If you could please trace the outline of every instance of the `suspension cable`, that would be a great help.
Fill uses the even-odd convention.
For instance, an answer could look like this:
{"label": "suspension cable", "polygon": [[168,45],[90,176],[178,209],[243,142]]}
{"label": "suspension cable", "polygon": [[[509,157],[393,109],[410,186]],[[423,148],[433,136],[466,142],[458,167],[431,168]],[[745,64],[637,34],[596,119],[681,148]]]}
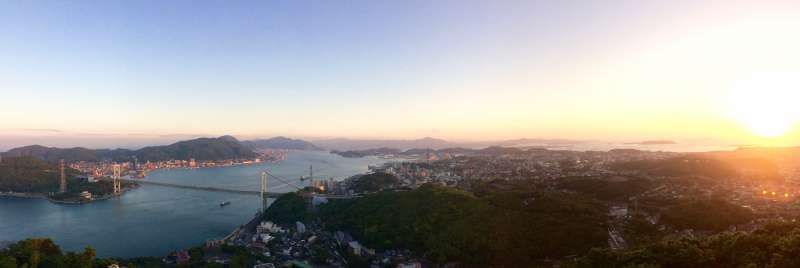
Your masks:
{"label": "suspension cable", "polygon": [[297,186],[296,185],[285,180],[277,176],[276,176],[265,170],[264,173],[265,173],[270,176],[285,184],[293,187],[299,190],[303,188]]}

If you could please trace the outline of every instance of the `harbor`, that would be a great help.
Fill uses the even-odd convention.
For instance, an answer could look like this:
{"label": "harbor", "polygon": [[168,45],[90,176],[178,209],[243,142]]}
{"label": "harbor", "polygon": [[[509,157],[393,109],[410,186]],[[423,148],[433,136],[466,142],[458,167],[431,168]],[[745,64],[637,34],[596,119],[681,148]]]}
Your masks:
{"label": "harbor", "polygon": [[[51,237],[66,250],[80,250],[89,245],[97,249],[98,256],[107,257],[161,256],[175,250],[200,245],[211,239],[218,240],[230,235],[233,230],[253,219],[254,214],[262,207],[259,195],[216,191],[210,191],[143,184],[137,189],[127,192],[119,197],[76,206],[55,204],[41,198],[4,198],[0,204],[0,218],[6,219],[0,225],[0,241],[13,241],[35,236]],[[274,174],[299,185],[309,182],[298,179],[307,174],[309,165],[315,166],[315,177],[326,178],[343,178],[368,171],[368,165],[378,165],[386,161],[376,158],[350,159],[319,151],[297,151],[289,154],[283,162],[196,169],[167,169],[152,171],[145,180],[159,183],[180,184],[229,189],[240,191],[259,191],[259,173],[267,168]],[[274,183],[269,191],[278,193],[291,191],[295,188]],[[98,234],[113,234],[114,239],[102,238]],[[220,207],[221,202],[231,203]]]}

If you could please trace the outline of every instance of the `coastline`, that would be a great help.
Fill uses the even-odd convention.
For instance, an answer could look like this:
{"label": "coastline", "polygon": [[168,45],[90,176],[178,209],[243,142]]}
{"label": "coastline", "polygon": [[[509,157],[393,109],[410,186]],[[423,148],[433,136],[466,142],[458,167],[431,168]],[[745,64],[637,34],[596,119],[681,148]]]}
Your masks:
{"label": "coastline", "polygon": [[[138,249],[132,254],[124,249],[131,246],[117,246],[105,241],[89,242],[97,240],[88,236],[83,236],[77,239],[70,235],[63,235],[58,227],[52,231],[26,231],[31,234],[27,237],[50,233],[54,233],[56,235],[48,235],[62,241],[66,248],[79,250],[85,245],[89,244],[104,248],[104,252],[100,252],[98,256],[125,258],[132,258],[146,256],[161,257],[177,249],[186,249],[200,246],[206,242],[216,242],[221,241],[232,242],[234,237],[241,235],[247,224],[257,218],[251,211],[245,213],[233,212],[226,212],[220,215],[228,218],[224,220],[215,219],[208,226],[201,226],[187,222],[186,226],[190,226],[194,228],[182,227],[193,231],[177,231],[171,226],[165,227],[164,230],[170,230],[169,237],[159,237],[148,234],[136,234],[149,238],[154,241],[166,241],[177,246],[164,247],[160,244],[146,249]],[[158,195],[140,195],[135,192],[133,196],[126,197],[129,202],[118,202],[128,204],[135,201],[136,208],[124,211],[125,215],[119,214],[111,215],[114,217],[121,216],[126,219],[139,219],[138,216],[144,215],[156,217],[152,215],[153,211],[161,211],[170,209],[159,209],[159,202],[168,202],[174,195],[169,191],[157,191]],[[83,217],[95,219],[96,215],[89,212],[97,210],[109,213],[121,213],[118,206],[111,206],[120,200],[110,202],[100,203],[79,208],[75,205],[85,204],[89,202],[29,202],[40,204],[44,207],[55,207],[55,211],[59,211],[57,207],[62,207],[67,215],[79,214]],[[347,160],[335,161],[343,158],[324,152],[320,159],[331,161],[330,165],[335,166],[332,173],[339,173],[351,175],[361,173],[363,168],[374,163],[371,161],[353,161]],[[226,171],[220,174],[226,177],[230,176],[233,181],[238,183],[241,179],[239,174],[234,170],[248,166],[247,169],[261,169],[254,163],[252,164],[188,168],[165,168],[161,171],[178,170],[206,170],[213,169],[226,170],[231,169],[235,171]],[[303,175],[308,165],[302,162],[317,161],[318,155],[314,154],[307,157],[297,157],[285,164],[294,167],[295,161],[302,161],[298,169],[298,174]],[[42,198],[47,199],[47,193],[42,194],[30,193],[0,193],[4,196],[18,196],[22,198]],[[105,232],[114,231],[116,227],[103,227],[99,229]],[[233,206],[219,211],[228,211],[239,206],[239,202],[234,202]],[[176,209],[183,209],[188,208],[190,213],[195,207],[189,206],[177,206]],[[145,192],[150,192],[150,187],[139,184]],[[137,227],[153,225],[148,221],[142,223]],[[199,240],[196,242],[185,244],[185,240]],[[212,204],[216,213],[218,200]],[[124,227],[129,227],[126,221],[119,224]],[[78,233],[84,234],[89,232],[79,229]],[[152,173],[154,179],[159,176],[156,172]],[[190,236],[185,235],[188,233],[197,233]],[[19,200],[13,203],[26,203]],[[293,178],[297,176],[283,175]],[[350,169],[358,170],[351,173]],[[359,168],[350,168],[351,165]],[[108,217],[110,214],[99,217]],[[250,208],[247,204],[244,208]],[[342,171],[337,170],[340,166]],[[290,189],[281,189],[285,191]]]}
{"label": "coastline", "polygon": [[33,199],[38,198],[47,198],[47,194],[35,193],[29,193],[9,192],[0,192],[0,197],[21,198]]}
{"label": "coastline", "polygon": [[140,186],[136,186],[127,188],[123,188],[122,193],[118,194],[120,195],[109,194],[97,197],[90,200],[73,201],[65,200],[59,200],[51,198],[49,195],[41,193],[33,193],[11,192],[0,192],[0,198],[12,198],[35,199],[43,199],[47,200],[52,203],[56,204],[69,205],[81,205],[90,203],[98,201],[102,201],[110,199],[116,197],[120,196],[131,190],[138,188]]}

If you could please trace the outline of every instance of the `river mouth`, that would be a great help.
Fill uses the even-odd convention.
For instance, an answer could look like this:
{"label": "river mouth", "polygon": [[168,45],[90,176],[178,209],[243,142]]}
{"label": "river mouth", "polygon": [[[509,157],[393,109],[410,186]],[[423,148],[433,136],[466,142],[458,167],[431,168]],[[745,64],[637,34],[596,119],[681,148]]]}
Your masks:
{"label": "river mouth", "polygon": [[[241,194],[144,185],[119,197],[75,206],[54,204],[43,199],[0,198],[0,241],[13,241],[34,237],[50,237],[67,251],[78,251],[89,245],[95,248],[99,257],[116,257],[163,256],[171,251],[201,245],[208,239],[218,239],[227,235],[234,229],[250,220],[261,207],[261,201],[258,196]],[[368,171],[368,165],[378,165],[390,160],[377,158],[346,158],[320,151],[296,151],[288,154],[286,159],[280,162],[204,169],[183,169],[159,170],[151,173],[145,180],[241,190],[260,190],[260,172],[265,169],[297,185],[305,185],[309,181],[301,181],[299,176],[308,176],[309,166],[313,165],[315,178],[334,179],[340,180],[350,176]],[[270,192],[291,192],[294,187],[270,183]],[[224,206],[219,205],[224,202],[230,202]]]}

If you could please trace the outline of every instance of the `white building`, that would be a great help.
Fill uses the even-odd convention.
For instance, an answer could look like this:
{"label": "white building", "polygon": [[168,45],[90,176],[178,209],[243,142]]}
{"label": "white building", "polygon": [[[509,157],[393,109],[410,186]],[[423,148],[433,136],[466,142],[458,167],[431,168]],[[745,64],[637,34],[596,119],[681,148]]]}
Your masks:
{"label": "white building", "polygon": [[355,255],[361,256],[362,246],[356,241],[352,241],[348,243],[348,245]]}
{"label": "white building", "polygon": [[409,262],[405,263],[402,263],[397,265],[397,268],[420,268],[422,267],[421,263],[417,262]]}
{"label": "white building", "polygon": [[283,228],[282,228],[276,224],[270,221],[263,221],[258,225],[256,226],[256,230],[258,234],[265,233],[280,233],[284,232]]}

